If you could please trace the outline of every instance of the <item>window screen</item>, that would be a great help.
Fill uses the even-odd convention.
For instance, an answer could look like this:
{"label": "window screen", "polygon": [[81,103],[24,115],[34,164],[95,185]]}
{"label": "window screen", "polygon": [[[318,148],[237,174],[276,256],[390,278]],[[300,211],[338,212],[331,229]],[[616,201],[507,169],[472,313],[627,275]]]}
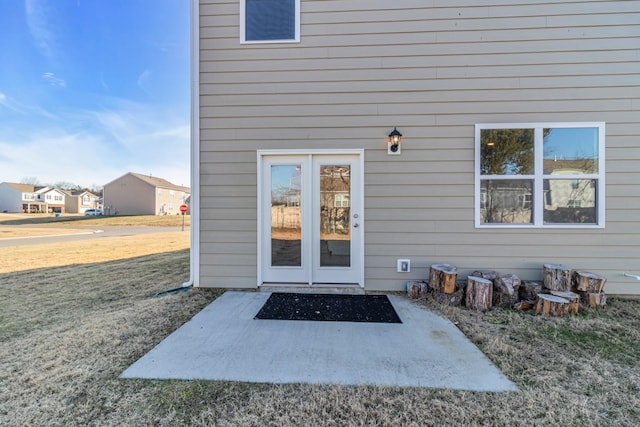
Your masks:
{"label": "window screen", "polygon": [[296,0],[245,0],[245,41],[296,40]]}

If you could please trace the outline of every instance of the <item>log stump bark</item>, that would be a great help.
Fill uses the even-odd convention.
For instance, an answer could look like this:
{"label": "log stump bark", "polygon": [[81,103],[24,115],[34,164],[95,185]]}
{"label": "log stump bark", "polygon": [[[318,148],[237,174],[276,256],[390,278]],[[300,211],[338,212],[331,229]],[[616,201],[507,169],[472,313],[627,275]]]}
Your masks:
{"label": "log stump bark", "polygon": [[496,278],[493,282],[494,286],[493,293],[493,304],[495,307],[510,308],[520,300],[518,291],[521,285],[521,281],[515,274],[507,274]]}
{"label": "log stump bark", "polygon": [[566,316],[569,312],[569,301],[563,298],[556,296],[548,294],[539,294],[535,309],[536,313],[549,316]]}
{"label": "log stump bark", "polygon": [[407,284],[407,293],[408,297],[412,299],[416,299],[425,296],[427,293],[427,283],[420,281],[408,281]]}
{"label": "log stump bark", "polygon": [[542,283],[533,281],[524,281],[519,288],[519,294],[520,300],[524,300],[533,302],[537,301],[538,294],[542,293]]}
{"label": "log stump bark", "polygon": [[600,293],[594,293],[586,292],[580,294],[581,302],[586,306],[593,308],[605,308],[607,299],[606,294],[602,292]]}
{"label": "log stump bark", "polygon": [[467,308],[474,309],[480,311],[485,311],[491,308],[493,299],[493,281],[479,277],[469,276],[467,280],[466,295],[466,300],[465,300]]}
{"label": "log stump bark", "polygon": [[591,273],[582,271],[575,271],[572,277],[572,281],[574,289],[582,292],[597,293],[601,293],[604,287],[607,278]]}
{"label": "log stump bark", "polygon": [[580,296],[574,292],[568,291],[550,291],[550,294],[556,296],[563,298],[569,301],[569,314],[577,314],[579,308]]}
{"label": "log stump bark", "polygon": [[544,264],[543,269],[544,270],[543,283],[544,288],[551,290],[564,291],[570,291],[572,279],[571,274],[571,270],[570,268],[560,264]]}
{"label": "log stump bark", "polygon": [[471,275],[475,277],[481,277],[481,278],[493,281],[499,278],[500,274],[496,271],[492,270],[476,270],[478,271],[474,271]]}
{"label": "log stump bark", "polygon": [[455,266],[452,266],[448,264],[438,264],[430,266],[429,279],[429,287],[433,290],[449,294],[456,292],[457,271]]}

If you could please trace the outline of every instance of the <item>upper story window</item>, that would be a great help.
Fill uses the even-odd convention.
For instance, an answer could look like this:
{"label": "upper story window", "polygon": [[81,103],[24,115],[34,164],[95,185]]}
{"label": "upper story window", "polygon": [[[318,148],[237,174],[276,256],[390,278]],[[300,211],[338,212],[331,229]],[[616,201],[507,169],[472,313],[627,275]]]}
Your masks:
{"label": "upper story window", "polygon": [[90,196],[86,195],[85,194],[82,198],[82,204],[85,205],[89,205],[91,202]]}
{"label": "upper story window", "polygon": [[476,124],[476,227],[604,227],[604,167],[605,123],[541,123],[537,124]]}
{"label": "upper story window", "polygon": [[300,34],[300,0],[240,0],[240,35],[241,43],[266,43],[289,42],[299,42]]}

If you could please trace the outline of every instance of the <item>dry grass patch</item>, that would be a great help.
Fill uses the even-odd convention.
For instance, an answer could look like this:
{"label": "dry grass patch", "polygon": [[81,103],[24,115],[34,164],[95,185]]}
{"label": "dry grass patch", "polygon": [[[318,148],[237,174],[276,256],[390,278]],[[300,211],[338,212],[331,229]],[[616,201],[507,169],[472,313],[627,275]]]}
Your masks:
{"label": "dry grass patch", "polygon": [[13,227],[0,225],[0,239],[7,238],[29,237],[73,234],[84,233],[88,230],[80,230],[76,228],[73,229],[69,228],[54,228],[32,227]]}
{"label": "dry grass patch", "polygon": [[[145,226],[168,227],[181,227],[183,222],[182,215],[166,215],[162,216],[156,215],[124,216],[103,216],[63,215],[59,217],[51,215],[36,215],[0,214],[0,224],[10,226],[27,225],[68,226],[82,225],[83,226]],[[184,220],[186,228],[190,223],[190,215],[185,215]]]}
{"label": "dry grass patch", "polygon": [[3,256],[0,260],[0,273],[30,270],[34,269],[94,263],[135,257],[184,249],[190,246],[189,231],[177,231],[173,232],[157,233],[134,236],[86,240],[63,243],[56,243],[3,248]]}
{"label": "dry grass patch", "polygon": [[158,381],[117,379],[121,372],[217,296],[214,291],[194,291],[153,299],[154,292],[174,287],[188,278],[188,250],[126,260],[12,273],[0,274],[0,424],[8,426],[37,425],[156,425],[277,426],[320,425],[327,426],[534,425],[588,426],[593,425],[635,426],[640,424],[640,318],[640,302],[612,299],[605,311],[585,310],[577,316],[555,319],[500,309],[484,314],[457,308],[441,308],[428,299],[422,302],[450,318],[521,388],[521,392],[489,393],[409,388],[254,384],[202,381]]}

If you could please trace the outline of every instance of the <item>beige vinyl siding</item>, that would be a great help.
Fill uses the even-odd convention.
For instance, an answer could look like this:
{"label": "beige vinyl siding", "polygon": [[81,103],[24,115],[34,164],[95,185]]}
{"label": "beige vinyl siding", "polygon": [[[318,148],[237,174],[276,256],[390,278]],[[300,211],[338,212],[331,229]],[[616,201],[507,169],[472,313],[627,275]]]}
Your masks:
{"label": "beige vinyl siding", "polygon": [[[606,275],[608,293],[640,294],[640,282],[621,276],[624,271],[640,274],[640,102],[640,1],[384,0],[301,1],[301,43],[291,44],[239,45],[238,1],[200,1],[200,157],[201,201],[200,286],[255,287],[257,263],[256,149],[365,149],[365,286],[367,290],[401,289],[406,280],[425,279],[429,264],[445,262],[457,265],[462,277],[475,269],[495,269],[529,279],[540,279],[542,263],[553,262]],[[602,229],[565,229],[489,230],[474,228],[474,127],[475,123],[606,122],[606,227]],[[385,137],[395,126],[404,134],[401,156],[387,156]],[[411,274],[396,273],[396,258],[411,258]]]}

